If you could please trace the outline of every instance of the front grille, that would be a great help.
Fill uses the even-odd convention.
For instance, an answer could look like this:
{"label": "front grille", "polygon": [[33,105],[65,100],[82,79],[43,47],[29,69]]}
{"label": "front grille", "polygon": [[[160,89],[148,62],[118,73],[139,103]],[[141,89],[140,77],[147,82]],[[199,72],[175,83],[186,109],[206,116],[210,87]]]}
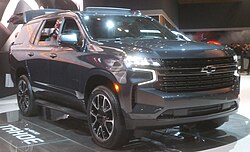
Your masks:
{"label": "front grille", "polygon": [[[164,69],[158,70],[158,81],[154,85],[155,88],[162,91],[171,92],[188,92],[201,91],[217,89],[223,88],[230,87],[234,85],[235,79],[234,73],[237,69],[237,65],[235,61],[234,61],[232,57],[228,57],[226,58],[220,58],[198,59],[169,59],[163,60]],[[205,69],[207,71],[201,71]]]}

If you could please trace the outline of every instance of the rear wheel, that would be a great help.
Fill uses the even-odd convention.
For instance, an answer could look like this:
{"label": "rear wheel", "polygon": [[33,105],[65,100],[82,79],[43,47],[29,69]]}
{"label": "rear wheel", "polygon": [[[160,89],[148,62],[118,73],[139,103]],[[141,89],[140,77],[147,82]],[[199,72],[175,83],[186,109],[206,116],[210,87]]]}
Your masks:
{"label": "rear wheel", "polygon": [[120,147],[128,142],[129,138],[128,131],[126,130],[123,117],[121,113],[121,109],[117,98],[113,92],[108,88],[104,86],[97,86],[92,92],[89,98],[88,102],[88,106],[87,110],[88,114],[88,123],[94,142],[101,146],[106,148],[113,149]]}
{"label": "rear wheel", "polygon": [[28,76],[23,75],[19,77],[17,88],[18,90],[17,95],[18,105],[21,113],[25,116],[33,116],[37,115],[38,111],[37,105],[34,102],[34,97],[32,89],[29,81],[27,77]]}

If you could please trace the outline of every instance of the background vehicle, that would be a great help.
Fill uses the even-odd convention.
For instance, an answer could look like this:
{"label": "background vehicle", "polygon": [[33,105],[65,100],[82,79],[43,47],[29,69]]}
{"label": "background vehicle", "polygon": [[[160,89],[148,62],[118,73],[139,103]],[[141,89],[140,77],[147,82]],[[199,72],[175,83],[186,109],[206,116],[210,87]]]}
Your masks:
{"label": "background vehicle", "polygon": [[87,8],[85,12],[61,11],[36,18],[24,25],[10,51],[10,59],[13,77],[17,85],[18,91],[17,95],[19,107],[23,115],[30,116],[37,114],[40,106],[46,106],[66,113],[78,118],[87,120],[93,139],[98,145],[108,148],[118,148],[127,142],[135,129],[147,129],[164,128],[177,125],[184,126],[194,125],[199,129],[210,129],[218,127],[228,120],[228,116],[238,110],[239,78],[237,63],[237,58],[232,50],[220,46],[188,41],[178,41],[176,35],[151,18],[143,16],[128,9],[110,8]]}

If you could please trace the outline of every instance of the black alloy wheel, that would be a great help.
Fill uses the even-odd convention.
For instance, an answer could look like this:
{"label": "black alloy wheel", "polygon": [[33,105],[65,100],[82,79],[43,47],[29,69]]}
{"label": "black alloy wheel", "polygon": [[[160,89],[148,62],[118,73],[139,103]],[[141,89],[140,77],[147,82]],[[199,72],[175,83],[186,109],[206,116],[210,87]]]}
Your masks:
{"label": "black alloy wheel", "polygon": [[28,76],[23,75],[19,77],[19,79],[17,88],[18,90],[17,95],[18,105],[21,113],[25,116],[33,116],[37,114],[38,113],[38,109],[36,104],[34,102],[34,98],[30,83],[27,77]]}
{"label": "black alloy wheel", "polygon": [[123,116],[122,117],[120,106],[116,96],[115,95],[111,90],[104,86],[97,86],[92,92],[88,101],[88,123],[94,142],[101,146],[106,148],[113,149],[118,148],[127,143],[129,138],[128,132],[125,127]]}
{"label": "black alloy wheel", "polygon": [[113,132],[114,128],[114,115],[112,107],[111,109],[111,104],[108,98],[103,94],[97,94],[92,101],[90,107],[90,113],[91,117],[90,117],[92,129],[96,138],[102,142],[107,141],[111,136]]}

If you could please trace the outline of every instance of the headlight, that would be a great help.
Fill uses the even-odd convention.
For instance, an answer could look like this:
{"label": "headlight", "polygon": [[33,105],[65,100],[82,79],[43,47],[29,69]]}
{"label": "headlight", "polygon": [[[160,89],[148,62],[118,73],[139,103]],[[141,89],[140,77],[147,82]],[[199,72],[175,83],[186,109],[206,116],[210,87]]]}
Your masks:
{"label": "headlight", "polygon": [[135,56],[127,56],[124,61],[124,62],[126,66],[126,67],[130,68],[131,67],[139,67],[148,66],[152,66],[159,67],[160,65],[160,63],[155,59],[150,58],[146,58]]}
{"label": "headlight", "polygon": [[[136,68],[132,68],[132,71],[135,72],[133,76],[139,83],[138,82],[139,87],[141,85],[149,84],[154,82],[158,80],[156,73],[154,70],[146,69]],[[135,73],[138,73],[140,77],[136,78],[137,74]]]}

